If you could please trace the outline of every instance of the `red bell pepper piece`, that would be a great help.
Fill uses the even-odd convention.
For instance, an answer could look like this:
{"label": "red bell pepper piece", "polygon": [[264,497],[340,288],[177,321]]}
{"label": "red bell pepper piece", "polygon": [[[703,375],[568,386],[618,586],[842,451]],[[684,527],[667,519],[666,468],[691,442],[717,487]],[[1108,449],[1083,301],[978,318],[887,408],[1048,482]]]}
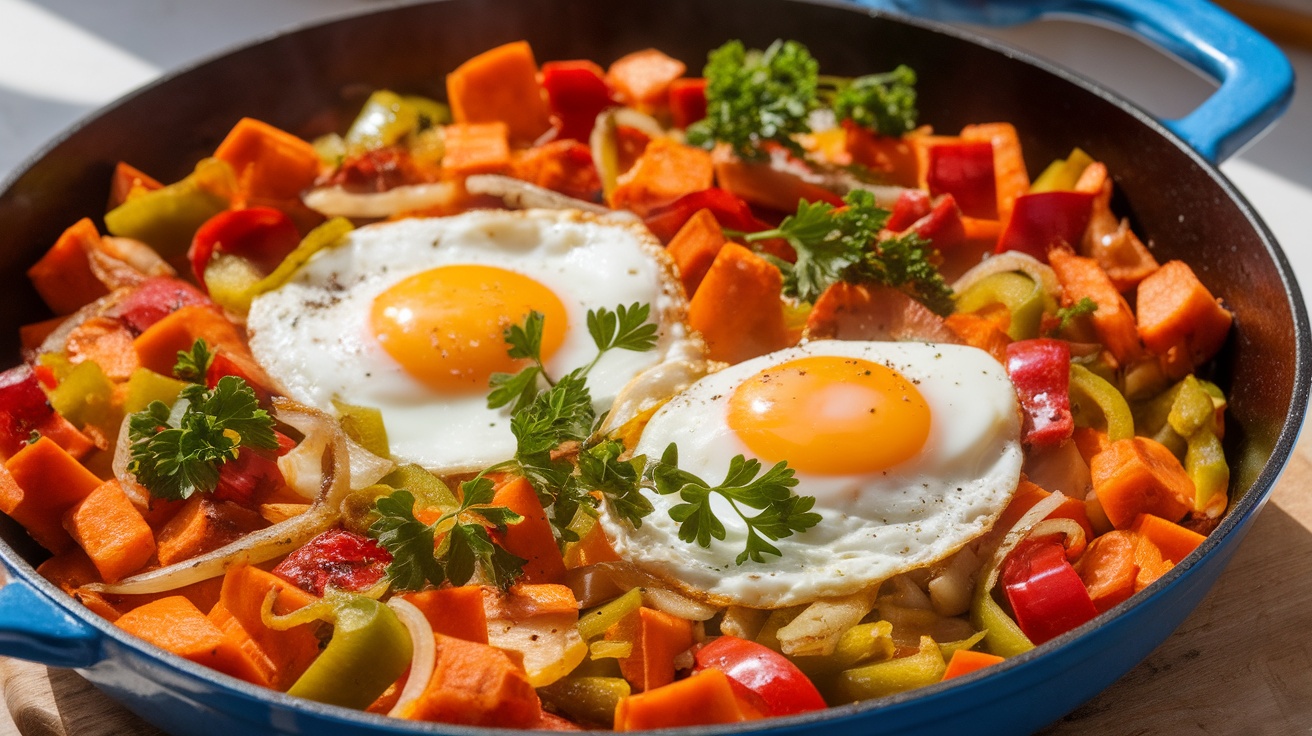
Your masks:
{"label": "red bell pepper piece", "polygon": [[177,278],[160,276],[146,280],[127,295],[110,311],[109,315],[116,317],[134,332],[139,334],[173,312],[183,307],[200,304],[207,305],[212,304],[211,300],[194,286]]}
{"label": "red bell pepper piece", "polygon": [[1008,556],[1003,566],[1001,582],[1015,619],[1024,634],[1035,644],[1041,644],[1081,625],[1094,618],[1098,613],[1083,582],[1067,558],[1063,545],[1059,541],[1037,540],[1022,544]]}
{"label": "red bell pepper piece", "polygon": [[726,674],[737,693],[739,686],[752,694],[746,700],[762,705],[766,716],[781,716],[826,708],[826,703],[814,685],[801,670],[780,654],[758,643],[731,636],[720,636],[696,651],[694,672],[709,669],[718,669]]}
{"label": "red bell pepper piece", "polygon": [[756,218],[745,201],[724,189],[712,188],[685,195],[671,203],[654,211],[645,219],[645,223],[652,233],[665,242],[669,241],[695,213],[703,209],[710,209],[721,227],[742,232],[755,232],[770,229],[770,225]]}
{"label": "red bell pepper piece", "polygon": [[912,224],[909,229],[921,237],[932,242],[933,247],[942,252],[946,252],[966,242],[967,236],[961,212],[952,194],[945,194],[940,197],[929,212]]}
{"label": "red bell pepper piece", "polygon": [[1091,215],[1094,194],[1063,190],[1022,195],[1016,199],[1014,208],[996,247],[996,253],[1012,250],[1020,251],[1047,263],[1049,250],[1059,244],[1076,245],[1081,241]]}
{"label": "red bell pepper piece", "polygon": [[1055,339],[1040,338],[1012,342],[1007,347],[1007,371],[1018,395],[1024,415],[1023,441],[1034,446],[1056,445],[1072,436],[1074,426],[1069,397],[1070,347],[1067,342]]}
{"label": "red bell pepper piece", "polygon": [[331,529],[322,533],[288,556],[272,570],[274,574],[308,592],[322,596],[328,584],[342,590],[358,591],[366,589],[381,580],[393,555],[372,539],[343,529]]}
{"label": "red bell pepper piece", "polygon": [[223,463],[220,467],[219,477],[213,495],[217,500],[233,502],[251,509],[284,484],[284,478],[276,462],[276,457],[285,454],[295,447],[295,442],[287,436],[274,430],[280,447],[273,451],[244,447],[240,448],[237,458]]}
{"label": "red bell pepper piece", "polygon": [[213,356],[205,377],[207,388],[214,389],[221,377],[232,376],[242,379],[252,388],[260,405],[268,407],[271,403],[272,394],[262,383],[253,379],[249,367],[231,357],[223,352],[216,352]]}
{"label": "red bell pepper piece", "polygon": [[895,202],[885,226],[888,230],[895,232],[903,232],[917,221],[929,214],[933,207],[930,195],[925,191],[918,189],[904,189]]}
{"label": "red bell pepper piece", "polygon": [[542,66],[542,84],[547,94],[549,107],[558,127],[557,138],[568,138],[586,142],[589,138],[597,117],[602,111],[615,104],[601,68],[593,62],[584,60],[546,62]]}
{"label": "red bell pepper piece", "polygon": [[244,209],[226,210],[213,216],[198,229],[187,253],[198,283],[204,285],[204,272],[215,251],[237,255],[251,261],[264,273],[271,272],[299,243],[302,237],[289,216],[280,210],[269,207],[252,207]]}
{"label": "red bell pepper piece", "polygon": [[926,179],[930,195],[952,194],[963,213],[971,217],[986,219],[997,219],[997,194],[992,143],[988,141],[962,141],[941,143],[928,148]]}
{"label": "red bell pepper piece", "polygon": [[684,128],[706,117],[707,105],[705,92],[708,81],[704,78],[679,78],[670,83],[668,94],[672,118],[675,127]]}
{"label": "red bell pepper piece", "polygon": [[54,412],[49,403],[36,374],[31,367],[23,364],[0,373],[0,456],[7,458],[17,452],[27,443],[32,431],[37,430]]}

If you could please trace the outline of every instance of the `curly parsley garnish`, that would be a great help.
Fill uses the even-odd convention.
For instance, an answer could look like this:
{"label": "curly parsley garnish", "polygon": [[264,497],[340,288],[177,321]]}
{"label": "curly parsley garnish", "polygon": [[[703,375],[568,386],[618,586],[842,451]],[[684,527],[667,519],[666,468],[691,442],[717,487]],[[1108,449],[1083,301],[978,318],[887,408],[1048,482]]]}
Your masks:
{"label": "curly parsley garnish", "polygon": [[393,588],[399,590],[422,590],[427,583],[437,586],[449,580],[456,587],[467,584],[478,571],[490,583],[505,589],[521,575],[525,560],[507,551],[492,540],[488,529],[505,532],[508,526],[519,523],[523,517],[505,507],[493,505],[494,483],[482,475],[461,484],[462,499],[458,507],[445,513],[430,525],[417,520],[414,512],[415,498],[408,490],[398,490],[377,500],[375,507],[380,516],[369,529],[370,534],[394,556],[386,572]]}
{"label": "curly parsley garnish", "polygon": [[891,72],[864,76],[853,79],[825,76],[820,77],[820,95],[828,99],[838,120],[851,120],[857,125],[886,136],[900,136],[914,129],[918,118],[915,71],[904,65],[900,65]]}
{"label": "curly parsley garnish", "polygon": [[[678,494],[684,502],[671,508],[670,517],[680,523],[679,539],[709,548],[712,538],[723,541],[726,537],[726,528],[712,508],[710,498],[713,493],[723,497],[747,527],[745,550],[736,557],[736,564],[743,565],[748,559],[761,564],[765,554],[780,556],[782,552],[765,540],[776,541],[813,527],[821,521],[820,515],[810,511],[815,502],[814,497],[793,495],[792,490],[798,482],[785,462],[780,462],[759,476],[762,467],[759,461],[739,455],[732,458],[725,480],[714,486],[692,474],[678,468],[677,447],[671,442],[658,461],[649,461],[645,473],[657,492],[663,495]],[[744,507],[761,512],[753,515],[744,512]]]}
{"label": "curly parsley garnish", "polygon": [[190,351],[178,351],[173,373],[178,379],[194,383],[205,383],[207,374],[214,357],[204,339],[197,338],[194,342]]}
{"label": "curly parsley garnish", "polygon": [[185,499],[198,492],[213,492],[217,486],[220,465],[237,457],[239,446],[275,450],[278,446],[271,416],[259,406],[255,393],[245,380],[225,375],[211,391],[199,384],[192,384],[183,389],[172,409],[161,401],[155,401],[129,418],[130,458],[128,469],[153,496],[166,499]]}
{"label": "curly parsley garnish", "polygon": [[839,281],[882,284],[901,289],[939,315],[948,315],[953,310],[952,291],[931,261],[929,242],[911,233],[880,239],[879,235],[889,216],[889,212],[875,205],[873,194],[864,190],[853,190],[844,197],[845,207],[837,208],[825,202],[799,202],[797,213],[784,219],[778,228],[754,233],[728,232],[750,243],[772,238],[784,238],[798,254],[794,264],[773,259],[784,274],[784,294],[812,304],[828,287]]}

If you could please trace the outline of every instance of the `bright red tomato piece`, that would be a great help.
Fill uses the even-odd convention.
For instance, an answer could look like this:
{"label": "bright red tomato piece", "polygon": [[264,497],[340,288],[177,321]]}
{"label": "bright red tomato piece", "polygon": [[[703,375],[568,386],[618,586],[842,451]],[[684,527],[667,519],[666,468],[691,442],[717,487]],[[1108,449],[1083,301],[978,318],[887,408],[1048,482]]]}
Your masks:
{"label": "bright red tomato piece", "polygon": [[731,680],[757,696],[758,702],[764,706],[766,716],[781,716],[826,708],[826,704],[816,687],[803,672],[782,655],[758,643],[731,636],[720,636],[702,647],[695,654],[696,670],[717,669],[725,673]]}

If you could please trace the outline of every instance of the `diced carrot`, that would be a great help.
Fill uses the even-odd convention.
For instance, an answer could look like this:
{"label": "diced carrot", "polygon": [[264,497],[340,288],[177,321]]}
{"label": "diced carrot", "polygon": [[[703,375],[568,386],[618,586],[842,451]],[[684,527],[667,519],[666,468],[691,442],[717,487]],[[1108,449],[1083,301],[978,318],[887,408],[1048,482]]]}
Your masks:
{"label": "diced carrot", "polygon": [[[261,612],[266,597],[270,591],[278,592],[273,607],[274,614],[285,615],[317,600],[314,596],[266,571],[246,565],[239,565],[229,569],[225,576],[218,604],[247,636],[242,638],[239,631],[233,638],[240,640],[248,638],[245,648],[252,654],[251,658],[261,670],[259,679],[275,689],[286,690],[304,671],[320,652],[320,643],[312,624],[299,625],[284,631],[277,631],[264,625]],[[211,610],[211,621],[216,618]]]}
{"label": "diced carrot", "polygon": [[507,171],[511,164],[508,130],[504,122],[451,124],[444,129],[444,141],[445,151],[442,163],[444,170],[454,176],[461,177],[477,174],[497,173]]}
{"label": "diced carrot", "polygon": [[112,479],[102,484],[66,512],[63,517],[64,527],[72,537],[87,553],[105,582],[113,583],[142,567],[155,552],[155,541],[151,529],[123,492],[118,481]]}
{"label": "diced carrot", "polygon": [[56,412],[52,412],[47,418],[36,425],[35,429],[40,436],[46,437],[53,441],[65,450],[73,459],[81,461],[97,448],[95,440],[80,430],[64,417]]}
{"label": "diced carrot", "polygon": [[1003,661],[1003,657],[987,653],[964,649],[954,651],[946,667],[942,680],[947,680],[965,675]]}
{"label": "diced carrot", "polygon": [[35,540],[51,552],[58,553],[75,545],[62,523],[63,514],[101,485],[101,481],[51,439],[42,436],[37,441],[22,448],[6,461],[0,473],[0,509],[24,527]]}
{"label": "diced carrot", "polygon": [[[980,313],[955,313],[945,318],[945,326],[954,333],[960,342],[986,351],[1002,364],[1006,365],[1006,349],[1011,340],[1003,327],[999,327],[998,321]],[[994,307],[1000,307],[1008,323],[1010,319],[1005,306],[1000,304],[985,306],[984,310],[995,311]]]}
{"label": "diced carrot", "polygon": [[107,317],[91,317],[69,332],[65,348],[72,363],[94,361],[111,381],[125,381],[140,366],[133,346],[134,336],[130,329],[120,320]]}
{"label": "diced carrot", "polygon": [[1135,582],[1140,569],[1135,560],[1136,540],[1131,532],[1116,530],[1100,536],[1092,541],[1074,566],[1084,583],[1097,610],[1103,612],[1122,602],[1136,591]]}
{"label": "diced carrot", "polygon": [[728,676],[718,669],[710,668],[699,671],[690,677],[653,690],[621,698],[615,712],[615,731],[631,731],[688,726],[702,727],[715,724],[740,722],[748,719],[739,704]]}
{"label": "diced carrot", "polygon": [[28,269],[27,273],[35,289],[52,311],[59,315],[67,315],[100,297],[108,294],[108,290],[91,269],[88,253],[101,247],[100,243],[101,237],[94,223],[88,218],[83,218],[65,230],[46,254]]}
{"label": "diced carrot", "polygon": [[310,504],[304,503],[293,502],[289,503],[261,503],[258,508],[260,515],[271,524],[276,524],[302,514],[310,508]]}
{"label": "diced carrot", "polygon": [[631,168],[619,177],[617,186],[610,196],[610,205],[615,208],[628,208],[643,218],[661,206],[670,204],[682,196],[710,188],[713,184],[715,173],[710,151],[683,144],[668,138],[658,138],[648,144]]}
{"label": "diced carrot", "polygon": [[889,184],[907,187],[917,187],[920,172],[915,146],[906,138],[880,135],[844,120],[845,147],[853,162],[866,167],[885,176]]}
{"label": "diced carrot", "polygon": [[[1095,259],[1103,268],[1119,291],[1127,292],[1160,267],[1156,260],[1130,228],[1127,221],[1118,218],[1112,213],[1110,203],[1113,190],[1113,183],[1106,175],[1106,166],[1098,161],[1087,166],[1079,181],[1083,182],[1090,172],[1101,173],[1101,178],[1089,176],[1098,182],[1092,192],[1095,196],[1092,202],[1089,222],[1080,245],[1081,254]],[[1094,183],[1085,183],[1085,187],[1093,187]]]}
{"label": "diced carrot", "polygon": [[1143,436],[1115,441],[1105,450],[1094,457],[1090,467],[1094,490],[1107,517],[1116,529],[1127,529],[1141,513],[1153,514],[1169,521],[1178,521],[1191,509],[1195,495],[1194,485],[1178,459],[1162,444]]}
{"label": "diced carrot", "polygon": [[163,186],[160,182],[125,162],[120,161],[116,165],[112,179],[106,211],[112,210],[137,194],[162,188]]}
{"label": "diced carrot", "polygon": [[479,586],[462,586],[423,591],[403,594],[401,597],[416,606],[426,617],[435,633],[475,642],[486,644],[488,632],[487,621],[484,609],[484,592]]}
{"label": "diced carrot", "polygon": [[515,155],[511,164],[510,175],[538,186],[591,202],[603,188],[588,145],[575,140],[557,140],[544,145],[527,149]]}
{"label": "diced carrot", "polygon": [[204,339],[212,351],[221,350],[232,356],[249,354],[238,328],[215,308],[203,305],[189,305],[181,308],[164,317],[137,336],[133,344],[141,366],[166,376],[172,376],[179,351],[189,351],[197,338]]}
{"label": "diced carrot", "polygon": [[71,594],[77,589],[90,583],[103,582],[97,569],[85,552],[77,547],[71,547],[42,562],[36,569],[38,573],[65,592]]}
{"label": "diced carrot", "polygon": [[632,642],[632,654],[619,660],[620,670],[636,692],[651,690],[673,682],[676,674],[675,658],[693,645],[692,622],[664,612],[641,606],[610,627],[605,634],[607,641]]}
{"label": "diced carrot", "polygon": [[[1010,530],[1022,516],[1040,501],[1052,494],[1023,476],[1019,482],[1014,496],[994,525],[995,529],[1006,531]],[[1093,531],[1083,502],[1079,499],[1068,497],[1047,518],[1064,518],[1074,520],[1083,527],[1088,539],[1093,538]]]}
{"label": "diced carrot", "polygon": [[218,548],[267,525],[259,514],[233,503],[215,501],[206,494],[194,494],[159,531],[156,541],[158,558],[161,564],[168,565],[188,559]]}
{"label": "diced carrot", "polygon": [[184,596],[170,596],[145,604],[119,617],[115,623],[124,630],[181,657],[243,679],[250,679],[250,661],[224,636],[223,632]]}
{"label": "diced carrot", "polygon": [[550,127],[549,110],[537,74],[538,69],[530,45],[524,41],[517,41],[488,50],[466,61],[446,76],[447,93],[454,121],[458,123],[485,123],[500,122],[506,125],[510,140],[522,144],[532,143]]}
{"label": "diced carrot", "polygon": [[24,351],[36,351],[49,335],[65,322],[66,317],[60,316],[49,319],[19,326],[20,344]]}
{"label": "diced carrot", "polygon": [[1141,353],[1140,334],[1135,324],[1135,317],[1128,304],[1102,268],[1092,259],[1076,255],[1062,248],[1054,248],[1049,253],[1049,261],[1062,287],[1064,305],[1069,306],[1089,297],[1098,307],[1091,317],[1094,328],[1104,346],[1123,364],[1131,362]]}
{"label": "diced carrot", "polygon": [[1110,439],[1105,431],[1090,427],[1074,427],[1072,438],[1081,456],[1087,464],[1091,463],[1094,456],[1106,449],[1110,443]]}
{"label": "diced carrot", "polygon": [[[797,211],[799,201],[816,202],[826,202],[836,207],[843,206],[842,198],[835,193],[803,179],[804,169],[777,165],[772,162],[747,162],[723,150],[717,150],[712,156],[715,177],[719,186],[752,205],[787,213],[793,213]],[[786,151],[775,154],[786,159]]]}
{"label": "diced carrot", "polygon": [[712,211],[708,209],[703,209],[694,214],[675,235],[665,249],[674,260],[687,295],[694,294],[710,267],[721,247],[728,241]]}
{"label": "diced carrot", "polygon": [[121,484],[121,489],[132,504],[151,528],[157,532],[185,506],[187,502],[182,500],[156,498],[150,494],[146,488],[136,483]]}
{"label": "diced carrot", "polygon": [[1210,359],[1224,345],[1233,317],[1199,280],[1192,269],[1185,263],[1177,260],[1168,262],[1140,282],[1137,292],[1138,328],[1147,348],[1163,359],[1163,366],[1171,377],[1178,378]]}
{"label": "diced carrot", "polygon": [[233,127],[215,151],[214,158],[227,162],[237,175],[244,197],[268,200],[298,200],[302,191],[311,187],[319,173],[320,159],[311,144],[267,123],[251,118],[242,118]]}
{"label": "diced carrot", "polygon": [[606,75],[606,82],[615,92],[618,100],[645,112],[652,112],[667,105],[670,85],[685,73],[687,65],[654,48],[649,48],[625,55],[611,64]]}
{"label": "diced carrot", "polygon": [[806,323],[806,335],[812,339],[921,341],[951,343],[959,342],[955,333],[947,327],[943,319],[909,296],[895,288],[873,284],[853,284],[840,281],[827,288],[816,301]]}
{"label": "diced carrot", "polygon": [[1131,526],[1131,530],[1142,535],[1155,544],[1165,559],[1178,564],[1205,540],[1205,536],[1178,524],[1151,514],[1139,514]]}
{"label": "diced carrot", "polygon": [[519,583],[504,592],[492,587],[486,587],[482,589],[484,609],[488,620],[523,621],[536,617],[562,613],[577,614],[578,604],[573,592],[568,586],[556,584],[527,584]]}
{"label": "diced carrot", "polygon": [[601,524],[596,523],[576,542],[567,548],[565,556],[566,567],[571,569],[590,565],[602,562],[613,562],[621,559],[612,546]]}
{"label": "diced carrot", "polygon": [[523,517],[519,523],[508,526],[505,532],[497,534],[501,545],[505,550],[526,560],[523,570],[523,582],[534,584],[561,582],[565,573],[564,562],[549,521],[532,485],[524,477],[515,477],[502,484],[496,491],[492,503],[507,508]]}
{"label": "diced carrot", "polygon": [[540,702],[523,669],[509,653],[488,645],[435,633],[436,661],[432,676],[423,693],[400,714],[404,718],[466,725],[511,728],[528,728],[536,725],[542,720]]}
{"label": "diced carrot", "polygon": [[1138,570],[1135,580],[1135,592],[1140,591],[1168,572],[1175,564],[1165,558],[1154,542],[1143,535],[1130,531],[1135,541],[1134,558]]}
{"label": "diced carrot", "polygon": [[721,249],[689,303],[688,320],[692,327],[701,332],[707,344],[710,359],[735,363],[786,347],[791,343],[785,323],[781,298],[782,276],[778,268],[746,248],[734,243],[727,243]]}
{"label": "diced carrot", "polygon": [[988,141],[993,145],[998,221],[1006,222],[1018,197],[1029,192],[1030,183],[1018,134],[1014,126],[1009,123],[989,123],[965,126],[960,137],[966,141]]}

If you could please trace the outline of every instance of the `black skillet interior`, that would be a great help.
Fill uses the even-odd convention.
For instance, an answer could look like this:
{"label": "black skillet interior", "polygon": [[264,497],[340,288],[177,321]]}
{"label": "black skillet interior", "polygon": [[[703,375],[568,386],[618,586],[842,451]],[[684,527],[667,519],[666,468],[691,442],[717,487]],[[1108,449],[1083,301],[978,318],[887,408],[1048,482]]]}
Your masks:
{"label": "black skillet interior", "polygon": [[[874,17],[840,6],[781,0],[524,0],[451,0],[392,9],[281,36],[166,79],[120,102],[67,135],[13,181],[0,198],[0,281],[10,293],[0,306],[0,339],[10,362],[17,362],[16,326],[48,316],[23,273],[76,218],[103,215],[112,168],[121,159],[162,180],[175,181],[212,150],[238,117],[253,116],[307,137],[344,129],[369,91],[381,87],[444,98],[444,74],[470,56],[504,42],[527,38],[539,61],[587,57],[604,64],[638,48],[657,47],[685,61],[696,74],[709,50],[734,37],[759,48],[782,36],[806,43],[828,74],[853,75],[886,70],[902,62],[918,71],[921,120],[949,134],[972,122],[1011,121],[1020,131],[1031,172],[1078,145],[1109,166],[1119,190],[1117,205],[1162,260],[1181,257],[1193,265],[1204,282],[1238,314],[1238,324],[1214,376],[1231,392],[1232,423],[1226,439],[1234,468],[1233,489],[1248,489],[1278,444],[1290,403],[1298,404],[1308,387],[1296,385],[1295,344],[1307,321],[1278,265],[1282,259],[1262,225],[1222,178],[1146,116],[1005,51],[916,24]],[[3,535],[31,561],[40,551],[10,524]]]}

